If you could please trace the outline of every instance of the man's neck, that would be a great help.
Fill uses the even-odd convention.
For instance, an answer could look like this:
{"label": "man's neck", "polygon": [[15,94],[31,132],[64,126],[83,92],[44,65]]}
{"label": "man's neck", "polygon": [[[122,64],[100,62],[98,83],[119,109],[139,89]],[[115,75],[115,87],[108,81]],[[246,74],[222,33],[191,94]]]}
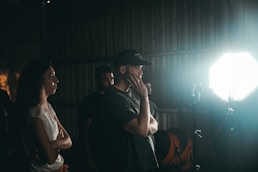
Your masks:
{"label": "man's neck", "polygon": [[124,81],[120,81],[118,82],[113,86],[119,90],[127,92],[129,89],[130,85]]}

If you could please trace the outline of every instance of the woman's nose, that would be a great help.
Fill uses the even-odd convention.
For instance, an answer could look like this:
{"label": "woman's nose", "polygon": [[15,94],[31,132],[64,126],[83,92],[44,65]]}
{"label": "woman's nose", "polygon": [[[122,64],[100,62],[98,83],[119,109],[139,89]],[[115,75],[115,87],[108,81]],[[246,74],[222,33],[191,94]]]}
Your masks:
{"label": "woman's nose", "polygon": [[54,82],[59,83],[59,80],[56,76],[54,79]]}

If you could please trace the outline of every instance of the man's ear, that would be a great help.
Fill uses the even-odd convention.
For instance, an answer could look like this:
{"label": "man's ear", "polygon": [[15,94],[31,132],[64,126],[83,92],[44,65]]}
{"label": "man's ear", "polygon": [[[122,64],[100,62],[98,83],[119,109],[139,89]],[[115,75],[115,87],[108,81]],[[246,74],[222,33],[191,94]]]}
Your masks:
{"label": "man's ear", "polygon": [[119,73],[123,74],[123,76],[126,72],[126,66],[124,65],[122,66],[120,66],[119,69]]}

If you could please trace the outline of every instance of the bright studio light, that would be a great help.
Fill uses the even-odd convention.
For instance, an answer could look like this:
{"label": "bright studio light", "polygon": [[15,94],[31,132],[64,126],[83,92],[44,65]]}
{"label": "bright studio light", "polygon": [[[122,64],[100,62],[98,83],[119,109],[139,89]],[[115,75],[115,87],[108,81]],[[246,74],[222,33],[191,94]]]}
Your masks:
{"label": "bright studio light", "polygon": [[210,88],[214,91],[215,94],[225,101],[232,101],[230,100],[238,101],[242,100],[246,97],[253,91],[255,90],[258,85],[258,65],[256,61],[249,53],[242,52],[240,53],[227,53],[222,56],[210,69],[209,84]]}

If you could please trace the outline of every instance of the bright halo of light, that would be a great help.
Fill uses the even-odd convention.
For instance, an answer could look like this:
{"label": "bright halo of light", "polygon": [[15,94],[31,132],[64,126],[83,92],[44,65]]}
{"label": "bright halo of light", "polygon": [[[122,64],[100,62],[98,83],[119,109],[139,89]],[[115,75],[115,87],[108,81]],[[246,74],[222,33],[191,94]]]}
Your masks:
{"label": "bright halo of light", "polygon": [[258,64],[254,58],[250,54],[245,52],[239,53],[227,53],[222,56],[215,64],[210,67],[209,80],[209,86],[217,96],[219,96],[222,100],[227,101],[232,101],[230,100],[238,101],[242,100],[248,96],[251,92],[255,90],[258,85]]}

